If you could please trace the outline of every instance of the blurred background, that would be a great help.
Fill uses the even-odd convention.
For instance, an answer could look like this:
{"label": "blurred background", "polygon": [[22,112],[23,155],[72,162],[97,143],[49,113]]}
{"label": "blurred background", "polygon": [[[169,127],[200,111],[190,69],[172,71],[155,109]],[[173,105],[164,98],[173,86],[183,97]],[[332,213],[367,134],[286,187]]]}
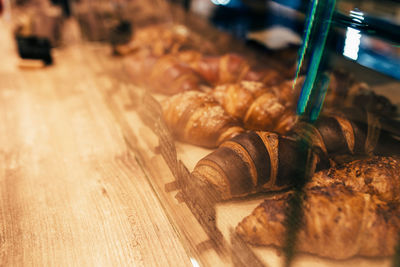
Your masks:
{"label": "blurred background", "polygon": [[[206,20],[219,30],[230,33],[236,38],[246,42],[253,47],[257,46],[267,50],[294,49],[301,47],[304,29],[310,1],[299,0],[153,0],[147,4],[153,7],[152,12],[174,19],[175,14],[167,8],[167,4],[174,4],[182,7],[187,13]],[[383,0],[379,1],[367,0],[341,0],[337,1],[327,44],[327,49],[333,53],[331,60],[335,60],[334,65],[355,64],[357,69],[361,66],[373,71],[400,80],[400,3],[396,0]],[[116,17],[120,20],[130,21],[133,25],[137,25],[150,18],[146,12],[135,12],[138,0],[115,0],[105,1],[83,0],[1,0],[1,9],[4,16],[9,18],[13,17],[20,24],[26,25],[23,30],[20,25],[18,31],[26,35],[28,31],[37,36],[47,36],[53,46],[59,45],[60,35],[59,26],[64,18],[72,16],[77,18],[86,38],[93,41],[104,41],[111,38],[107,33],[115,24]],[[373,83],[376,79],[371,78],[366,82]]]}

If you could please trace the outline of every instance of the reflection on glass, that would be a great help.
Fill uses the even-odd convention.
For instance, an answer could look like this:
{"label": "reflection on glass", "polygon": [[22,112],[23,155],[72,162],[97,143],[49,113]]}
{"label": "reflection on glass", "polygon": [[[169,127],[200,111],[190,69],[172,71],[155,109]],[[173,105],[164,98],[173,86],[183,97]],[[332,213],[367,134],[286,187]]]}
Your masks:
{"label": "reflection on glass", "polygon": [[230,0],[211,0],[212,3],[216,5],[225,5],[229,4]]}
{"label": "reflection on glass", "polygon": [[[358,54],[360,45],[360,41],[361,37],[360,30],[355,29],[351,27],[347,27],[345,42],[344,46],[343,55],[351,59],[356,60],[358,59]],[[356,9],[350,11],[350,16],[353,22],[352,24],[357,25],[362,25],[362,24],[364,20],[364,13]]]}
{"label": "reflection on glass", "polygon": [[343,51],[343,55],[351,59],[356,60],[357,60],[360,43],[361,36],[360,31],[350,27],[347,27],[346,37]]}
{"label": "reflection on glass", "polygon": [[352,17],[353,21],[358,23],[362,23],[363,19],[364,21],[364,16],[363,12],[361,12],[357,10],[351,10],[350,13],[350,17]]}

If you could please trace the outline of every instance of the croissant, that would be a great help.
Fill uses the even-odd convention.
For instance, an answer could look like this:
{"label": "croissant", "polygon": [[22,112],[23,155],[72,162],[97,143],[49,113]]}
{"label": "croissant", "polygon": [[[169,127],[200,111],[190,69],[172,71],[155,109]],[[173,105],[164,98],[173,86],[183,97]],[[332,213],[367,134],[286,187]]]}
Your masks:
{"label": "croissant", "polygon": [[392,135],[397,133],[392,133],[387,131],[385,125],[393,123],[398,125],[398,122],[392,120],[386,121],[385,117],[379,117],[362,109],[352,108],[344,108],[333,112],[327,112],[320,117],[314,124],[300,122],[293,127],[292,131],[288,134],[294,137],[303,139],[307,141],[311,147],[316,147],[330,157],[347,154],[354,155],[368,155],[373,154],[384,155],[388,155],[400,152],[400,143],[397,138]]}
{"label": "croissant", "polygon": [[[221,199],[230,199],[234,197],[240,197],[262,191],[278,191],[289,187],[295,182],[299,169],[298,163],[303,162],[302,157],[304,156],[297,153],[300,149],[299,143],[290,138],[269,132],[248,132],[239,135],[225,142],[216,150],[199,161],[192,172],[192,176],[203,181],[210,183],[211,186],[219,191]],[[314,164],[313,168],[320,169],[328,167],[329,162],[323,158],[313,157]]]}
{"label": "croissant", "polygon": [[[260,82],[245,81],[217,86],[212,92],[213,95],[229,114],[243,121],[244,127],[251,130],[274,131],[282,134],[286,133],[294,126],[298,119],[295,113],[295,106],[301,90],[302,85],[304,81],[304,77],[300,77],[294,86],[291,80],[282,82],[281,84],[274,86],[267,86]],[[327,106],[339,106],[339,101],[346,102],[342,95],[345,91],[348,96],[353,95],[355,90],[353,87],[349,89],[350,83],[347,78],[339,81],[339,73],[332,76],[332,82],[328,90],[327,101]],[[342,102],[341,106],[345,105]]]}
{"label": "croissant", "polygon": [[252,81],[257,81],[262,83],[266,85],[267,86],[274,86],[278,85],[282,82],[287,78],[287,75],[281,73],[276,70],[271,68],[267,68],[263,67],[264,68],[253,68],[246,74],[245,79],[245,80]]}
{"label": "croissant", "polygon": [[124,55],[131,53],[135,53],[139,51],[143,53],[145,51],[146,54],[154,56],[161,56],[170,52],[176,51],[188,38],[188,30],[184,26],[172,25],[174,26],[161,24],[159,25],[154,25],[141,28],[135,30],[134,34],[134,38],[128,44],[121,46],[117,46],[115,51],[119,54]]}
{"label": "croissant", "polygon": [[281,133],[287,132],[295,123],[297,118],[294,111],[294,104],[296,96],[298,96],[300,89],[300,81],[294,89],[291,81],[285,82],[278,86],[274,86],[270,87],[261,82],[243,81],[238,83],[234,83],[217,86],[211,93],[215,98],[224,108],[231,115],[243,121],[245,128],[253,130],[274,131]]}
{"label": "croissant", "polygon": [[[354,118],[350,119],[342,115],[323,116],[313,125],[301,122],[286,136],[268,132],[250,132],[244,133],[222,144],[218,149],[199,161],[192,172],[193,176],[206,182],[219,191],[222,199],[228,199],[247,195],[262,191],[275,191],[292,186],[296,181],[296,174],[302,167],[300,163],[305,161],[301,145],[304,141],[311,152],[311,171],[325,169],[335,162],[330,161],[334,156],[363,154],[368,155],[372,153],[379,155],[386,155],[394,152],[399,154],[400,148],[400,141],[388,135],[385,131],[381,131],[375,120],[370,118],[366,125]],[[352,115],[358,115],[353,111]],[[303,140],[300,144],[297,140]],[[361,112],[359,116],[365,113]]]}
{"label": "croissant", "polygon": [[259,81],[267,85],[275,85],[282,81],[285,78],[276,71],[272,69],[265,69],[257,70],[251,66],[251,65],[246,59],[239,55],[234,53],[230,53],[219,56],[202,56],[196,55],[192,51],[189,57],[187,53],[177,57],[191,65],[191,67],[203,77],[206,81],[212,85],[218,85],[238,82],[244,80]]}
{"label": "croissant", "polygon": [[324,187],[328,187],[337,184],[341,184],[352,191],[365,193],[376,196],[379,200],[387,202],[396,202],[400,203],[400,157],[389,157],[375,156],[346,163],[339,166],[315,173],[307,187],[307,188]]}
{"label": "croissant", "polygon": [[221,104],[228,113],[237,118],[243,120],[249,108],[254,101],[260,96],[268,92],[268,89],[263,83],[251,81],[243,81],[238,83],[231,83],[218,86],[215,87],[212,92],[212,96]]}
{"label": "croissant", "polygon": [[[296,250],[334,259],[346,259],[357,255],[361,256],[374,257],[390,256],[394,254],[400,228],[400,204],[389,204],[380,200],[376,196],[352,191],[340,184],[334,184],[328,187],[314,187],[307,189],[303,197],[303,215],[299,225],[298,235],[296,245]],[[282,247],[285,243],[286,231],[285,222],[286,212],[289,207],[289,200],[292,194],[282,194],[268,199],[260,205],[236,227],[236,232],[246,241],[255,245],[271,245]]]}
{"label": "croissant", "polygon": [[159,58],[150,56],[142,57],[132,57],[125,59],[125,65],[132,79],[133,80],[143,86],[157,93],[168,95],[172,95],[181,92],[191,90],[202,90],[202,87],[207,86],[207,82],[188,65],[178,60],[173,55],[167,55]]}
{"label": "croissant", "polygon": [[182,91],[195,90],[201,90],[201,86],[207,86],[207,83],[189,66],[176,60],[173,56],[163,56],[156,61],[151,70],[148,77],[150,84],[154,91],[164,94],[168,95],[172,95]]}
{"label": "croissant", "polygon": [[[292,80],[282,82],[278,85],[272,86],[268,86],[261,82],[245,81],[220,85],[215,87],[212,94],[228,113],[242,121],[246,129],[279,132],[277,133],[285,134],[294,126],[298,119],[295,113],[295,106],[301,90],[302,85],[304,81],[304,77],[299,77],[294,85]],[[350,80],[339,73],[335,73],[331,79],[332,81],[328,89],[326,105],[329,107],[334,106],[342,106],[347,105],[343,93],[350,97],[362,89],[354,89],[364,85],[360,84],[352,86]],[[374,111],[378,109],[381,109],[378,103],[375,110],[371,107],[366,108]],[[360,93],[355,99],[362,99]],[[355,100],[347,99],[347,101],[353,102]]]}
{"label": "croissant", "polygon": [[205,147],[213,148],[216,147],[226,140],[234,136],[243,131],[243,129],[238,121],[227,113],[214,99],[205,93],[194,91],[189,91],[177,94],[167,99],[163,104],[163,116],[167,125],[178,140]]}
{"label": "croissant", "polygon": [[157,57],[139,54],[135,54],[127,57],[123,59],[124,69],[128,75],[131,80],[135,83],[142,86],[146,86],[147,83],[148,85],[147,79],[148,75],[152,68],[155,64],[157,60]]}
{"label": "croissant", "polygon": [[173,55],[178,59],[178,60],[187,64],[191,66],[192,67],[198,62],[203,59],[204,55],[198,51],[194,50],[184,50],[186,51],[181,51]]}
{"label": "croissant", "polygon": [[122,55],[133,53],[143,53],[149,56],[154,56],[158,57],[169,54],[173,54],[183,50],[196,48],[197,50],[204,51],[214,51],[215,49],[211,43],[198,35],[197,35],[184,26],[179,24],[160,24],[158,25],[153,25],[137,29],[134,33],[134,37],[129,44],[116,47],[116,52]]}

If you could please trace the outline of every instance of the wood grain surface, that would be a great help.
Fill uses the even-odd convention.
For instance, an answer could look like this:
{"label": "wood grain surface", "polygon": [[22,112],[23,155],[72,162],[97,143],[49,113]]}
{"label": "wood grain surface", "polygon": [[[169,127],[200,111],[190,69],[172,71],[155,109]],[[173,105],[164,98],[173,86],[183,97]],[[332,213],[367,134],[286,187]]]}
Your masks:
{"label": "wood grain surface", "polygon": [[53,66],[42,69],[22,70],[17,67],[18,61],[8,22],[0,20],[0,233],[0,266],[190,266],[191,262],[187,253],[135,158],[135,154],[128,149],[122,133],[104,98],[105,91],[110,89],[108,69],[113,67],[112,58],[96,45],[75,42],[54,52],[55,62]]}

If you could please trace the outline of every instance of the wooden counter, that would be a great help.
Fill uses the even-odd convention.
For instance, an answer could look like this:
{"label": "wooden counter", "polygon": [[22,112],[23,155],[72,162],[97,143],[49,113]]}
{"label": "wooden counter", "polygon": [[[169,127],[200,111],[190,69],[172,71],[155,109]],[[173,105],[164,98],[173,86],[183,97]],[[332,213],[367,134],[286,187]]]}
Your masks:
{"label": "wooden counter", "polygon": [[128,149],[121,131],[103,96],[110,87],[105,69],[113,67],[110,57],[104,53],[104,49],[91,44],[82,44],[78,41],[53,52],[55,63],[52,67],[34,70],[22,70],[17,67],[18,60],[8,24],[0,19],[0,235],[0,266],[168,266],[190,266],[190,259],[135,158],[135,154]]}

